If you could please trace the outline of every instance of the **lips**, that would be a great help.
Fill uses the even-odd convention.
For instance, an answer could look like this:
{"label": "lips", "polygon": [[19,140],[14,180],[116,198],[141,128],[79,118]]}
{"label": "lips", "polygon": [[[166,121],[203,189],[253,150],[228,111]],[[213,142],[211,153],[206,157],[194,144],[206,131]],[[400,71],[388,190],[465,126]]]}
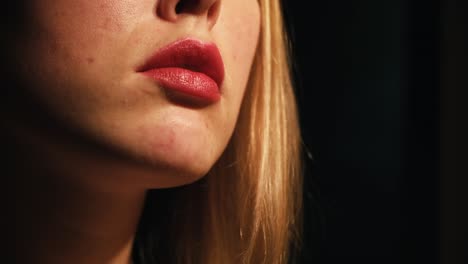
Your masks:
{"label": "lips", "polygon": [[160,49],[152,56],[147,61],[143,66],[137,69],[137,71],[154,80],[165,89],[168,89],[209,103],[213,103],[219,100],[221,96],[220,88],[224,78],[224,65],[219,51],[215,44],[209,43],[204,43],[198,40],[188,38],[178,41]]}

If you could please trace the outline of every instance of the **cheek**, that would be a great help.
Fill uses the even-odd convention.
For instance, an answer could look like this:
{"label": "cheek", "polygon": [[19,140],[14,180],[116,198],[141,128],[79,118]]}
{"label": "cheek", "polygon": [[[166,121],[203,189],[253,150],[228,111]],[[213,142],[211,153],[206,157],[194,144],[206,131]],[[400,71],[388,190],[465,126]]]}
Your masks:
{"label": "cheek", "polygon": [[[234,59],[243,59],[247,61],[251,60],[256,49],[260,28],[260,12],[258,4],[254,1],[247,0],[245,1],[240,1],[232,6],[225,6],[225,17],[222,22],[225,27],[224,31],[226,42],[231,43]],[[249,2],[247,3],[243,5],[243,2]],[[245,7],[246,5],[250,7]]]}
{"label": "cheek", "polygon": [[142,16],[142,11],[150,7],[150,1],[132,0],[97,0],[93,1],[85,0],[61,1],[51,0],[43,0],[41,1],[33,1],[31,11],[38,25],[45,26],[46,28],[50,26],[58,30],[65,29],[70,29],[69,33],[90,32],[102,30],[107,31],[121,31],[126,26],[133,21]]}
{"label": "cheek", "polygon": [[98,109],[102,109],[102,103],[111,101],[107,98],[115,98],[118,93],[118,86],[128,67],[127,59],[129,52],[122,43],[126,43],[131,35],[129,34],[145,13],[141,13],[151,1],[129,0],[75,0],[71,1],[44,0],[40,1],[31,1],[31,27],[28,34],[20,36],[19,46],[15,49],[18,66],[28,88],[32,90],[36,98],[54,109],[61,109],[57,113],[64,115],[75,113],[93,113]]}
{"label": "cheek", "polygon": [[89,64],[93,63],[100,58],[105,57],[109,50],[112,50],[117,43],[122,43],[128,34],[140,20],[149,4],[150,1],[126,0],[97,0],[93,1],[85,0],[62,1],[50,0],[45,0],[41,1],[32,1],[31,14],[32,23],[31,33],[26,36],[25,41],[31,41],[32,38],[33,43],[24,45],[33,45],[33,47],[40,47],[45,54],[55,55],[62,59],[72,59],[76,63],[85,62]]}
{"label": "cheek", "polygon": [[234,98],[241,98],[247,82],[257,45],[260,28],[260,13],[258,5],[255,1],[247,0],[239,1],[225,1],[218,23],[214,28],[214,32],[223,48],[224,52],[223,56],[225,60],[226,72],[226,83],[233,88],[228,89],[229,95]]}

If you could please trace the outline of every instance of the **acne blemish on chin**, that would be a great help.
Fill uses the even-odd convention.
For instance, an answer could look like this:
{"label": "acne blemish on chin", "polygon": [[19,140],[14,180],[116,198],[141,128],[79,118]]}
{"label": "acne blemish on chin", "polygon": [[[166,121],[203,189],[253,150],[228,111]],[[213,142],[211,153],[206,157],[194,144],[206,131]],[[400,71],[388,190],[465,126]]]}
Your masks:
{"label": "acne blemish on chin", "polygon": [[88,64],[90,64],[94,63],[95,59],[92,57],[88,57],[86,60]]}

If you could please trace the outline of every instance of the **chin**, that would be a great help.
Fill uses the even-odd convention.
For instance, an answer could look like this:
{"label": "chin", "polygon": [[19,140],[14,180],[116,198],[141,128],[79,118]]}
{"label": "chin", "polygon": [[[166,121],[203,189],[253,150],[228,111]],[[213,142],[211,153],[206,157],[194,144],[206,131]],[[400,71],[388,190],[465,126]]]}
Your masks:
{"label": "chin", "polygon": [[[141,140],[134,150],[136,158],[149,166],[152,172],[149,181],[149,188],[163,188],[180,186],[192,183],[202,178],[208,173],[220,156],[224,148],[222,142],[218,142],[219,138],[214,137],[212,133],[205,128],[190,126],[172,126],[159,127],[148,130],[139,137]],[[148,134],[147,131],[151,131],[152,133]]]}
{"label": "chin", "polygon": [[209,160],[201,158],[201,156],[195,157],[188,157],[186,153],[181,153],[181,155],[173,156],[170,155],[157,157],[153,156],[149,163],[149,172],[148,177],[145,181],[146,189],[152,189],[176,187],[191,184],[203,178],[210,170],[215,163],[215,159],[213,158]]}

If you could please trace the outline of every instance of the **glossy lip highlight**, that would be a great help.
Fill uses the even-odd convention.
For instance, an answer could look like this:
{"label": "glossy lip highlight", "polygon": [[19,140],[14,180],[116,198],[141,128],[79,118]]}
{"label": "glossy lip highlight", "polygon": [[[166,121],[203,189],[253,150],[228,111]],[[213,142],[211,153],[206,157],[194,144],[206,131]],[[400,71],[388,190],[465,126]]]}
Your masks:
{"label": "glossy lip highlight", "polygon": [[203,43],[202,41],[190,38],[186,38],[172,43],[162,48],[149,58],[145,64],[137,69],[137,71],[155,80],[164,88],[188,95],[209,103],[217,102],[221,98],[220,88],[224,79],[224,65],[219,51],[215,44],[211,43]]}

